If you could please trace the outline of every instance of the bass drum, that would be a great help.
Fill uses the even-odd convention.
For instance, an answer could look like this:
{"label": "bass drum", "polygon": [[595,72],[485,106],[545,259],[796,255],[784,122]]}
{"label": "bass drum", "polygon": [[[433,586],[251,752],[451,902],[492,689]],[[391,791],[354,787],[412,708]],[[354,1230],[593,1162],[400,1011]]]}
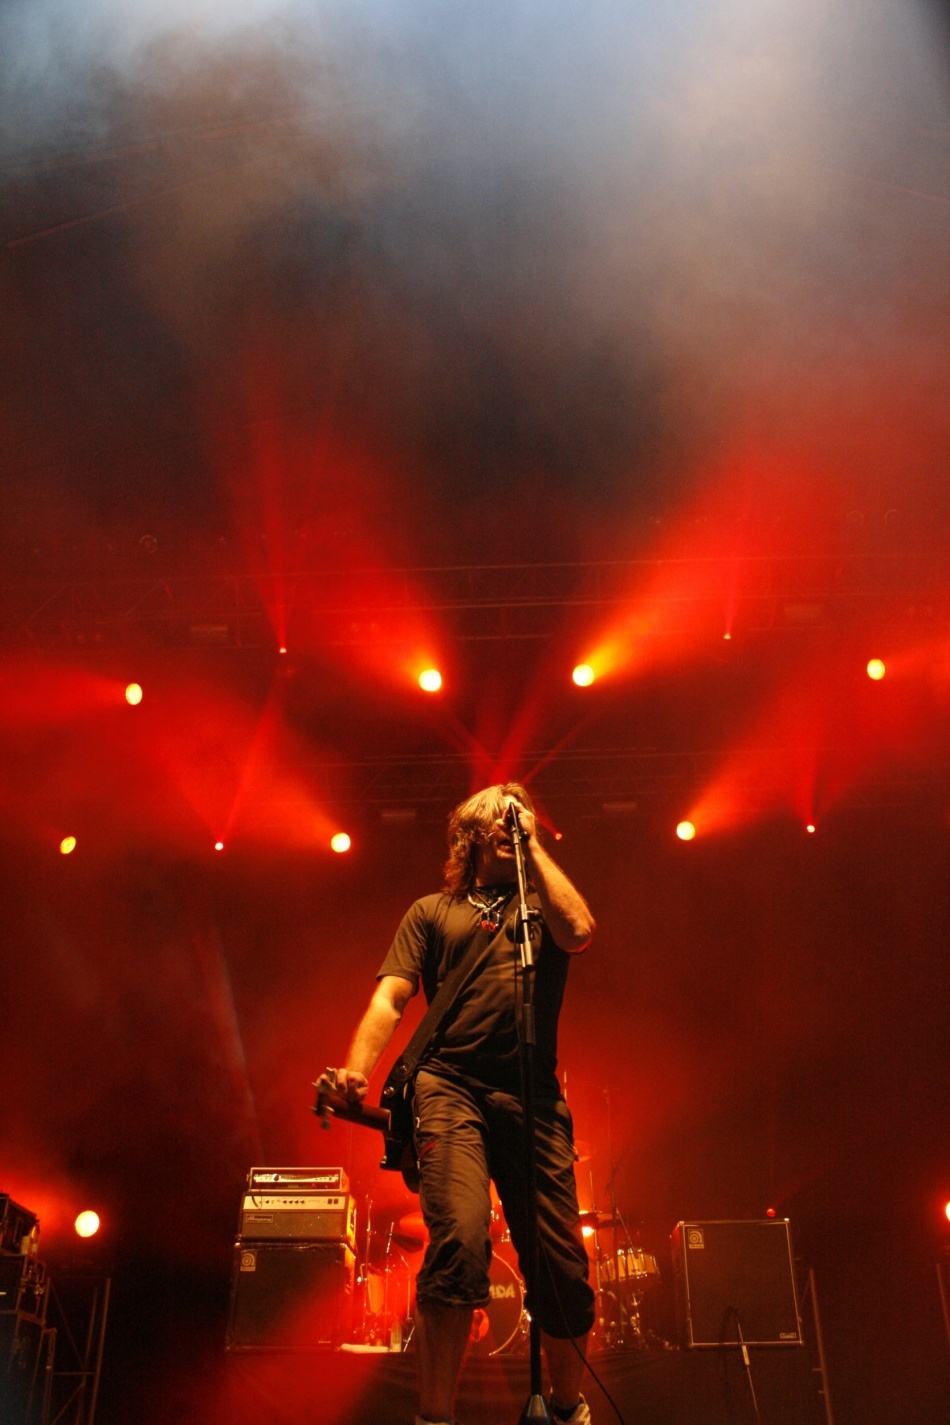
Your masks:
{"label": "bass drum", "polygon": [[490,1267],[490,1301],[486,1307],[475,1309],[470,1336],[470,1353],[480,1356],[490,1357],[515,1351],[524,1339],[527,1317],[524,1308],[524,1287],[520,1276],[512,1265],[498,1256],[493,1256]]}

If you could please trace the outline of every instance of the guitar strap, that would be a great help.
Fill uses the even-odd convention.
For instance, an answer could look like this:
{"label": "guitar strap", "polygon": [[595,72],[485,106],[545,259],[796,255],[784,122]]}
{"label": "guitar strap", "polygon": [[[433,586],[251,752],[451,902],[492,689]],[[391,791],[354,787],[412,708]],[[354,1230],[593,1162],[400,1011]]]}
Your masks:
{"label": "guitar strap", "polygon": [[490,933],[482,932],[478,926],[473,932],[472,938],[461,956],[442,983],[406,1047],[389,1072],[381,1096],[383,1106],[400,1094],[415,1073],[421,1059],[462,989],[471,978],[497,937],[506,932],[509,921],[507,915],[497,930]]}

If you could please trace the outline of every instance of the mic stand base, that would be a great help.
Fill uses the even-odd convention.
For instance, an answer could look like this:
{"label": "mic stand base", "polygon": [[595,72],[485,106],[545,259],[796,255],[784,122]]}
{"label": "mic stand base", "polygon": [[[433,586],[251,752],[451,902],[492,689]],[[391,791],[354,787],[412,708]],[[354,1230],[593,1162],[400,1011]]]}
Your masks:
{"label": "mic stand base", "polygon": [[528,1422],[543,1422],[547,1425],[553,1425],[553,1417],[542,1395],[531,1395],[528,1400],[520,1417],[519,1425],[528,1425]]}

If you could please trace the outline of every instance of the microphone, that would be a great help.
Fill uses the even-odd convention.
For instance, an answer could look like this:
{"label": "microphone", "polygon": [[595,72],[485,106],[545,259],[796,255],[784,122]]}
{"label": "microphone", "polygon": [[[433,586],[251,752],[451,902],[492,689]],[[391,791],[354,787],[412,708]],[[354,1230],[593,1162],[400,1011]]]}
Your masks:
{"label": "microphone", "polygon": [[515,801],[509,801],[506,806],[505,817],[506,822],[514,832],[521,834],[521,825],[519,820],[517,807]]}

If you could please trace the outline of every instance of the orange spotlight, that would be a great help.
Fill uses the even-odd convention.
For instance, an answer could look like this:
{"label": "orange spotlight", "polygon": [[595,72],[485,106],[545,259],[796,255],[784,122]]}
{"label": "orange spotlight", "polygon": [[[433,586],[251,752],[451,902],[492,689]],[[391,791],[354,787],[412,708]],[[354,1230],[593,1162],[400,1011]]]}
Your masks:
{"label": "orange spotlight", "polygon": [[885,676],[886,668],[884,662],[878,658],[873,658],[868,662],[866,668],[867,674],[873,681],[880,681]]}
{"label": "orange spotlight", "polygon": [[350,836],[344,832],[338,832],[332,836],[330,843],[331,849],[336,853],[341,854],[350,850],[352,844]]}
{"label": "orange spotlight", "polygon": [[438,692],[442,686],[442,677],[440,672],[434,668],[428,668],[421,672],[418,679],[419,686],[425,691],[431,693]]}
{"label": "orange spotlight", "polygon": [[589,687],[595,680],[595,673],[590,664],[584,663],[578,665],[573,669],[572,676],[573,682],[579,687]]}
{"label": "orange spotlight", "polygon": [[131,706],[137,706],[142,702],[143,696],[143,691],[141,687],[138,683],[131,683],[126,686],[124,694],[126,702]]}
{"label": "orange spotlight", "polygon": [[77,840],[75,836],[70,835],[65,837],[59,842],[59,849],[60,853],[65,856],[71,854],[75,849],[77,844]]}
{"label": "orange spotlight", "polygon": [[584,1238],[591,1238],[595,1236],[595,1228],[589,1224],[584,1224],[582,1227],[582,1234]]}
{"label": "orange spotlight", "polygon": [[214,848],[216,852],[220,852],[224,850],[224,842],[219,840],[214,843]]}
{"label": "orange spotlight", "polygon": [[723,635],[723,639],[726,641],[731,641],[732,637],[732,633],[727,631]]}
{"label": "orange spotlight", "polygon": [[101,1225],[99,1215],[93,1210],[84,1210],[76,1217],[74,1225],[77,1235],[84,1239],[94,1236],[98,1231]]}
{"label": "orange spotlight", "polygon": [[695,838],[696,833],[696,829],[693,823],[687,820],[679,822],[676,828],[676,834],[678,838],[684,841],[690,841]]}

